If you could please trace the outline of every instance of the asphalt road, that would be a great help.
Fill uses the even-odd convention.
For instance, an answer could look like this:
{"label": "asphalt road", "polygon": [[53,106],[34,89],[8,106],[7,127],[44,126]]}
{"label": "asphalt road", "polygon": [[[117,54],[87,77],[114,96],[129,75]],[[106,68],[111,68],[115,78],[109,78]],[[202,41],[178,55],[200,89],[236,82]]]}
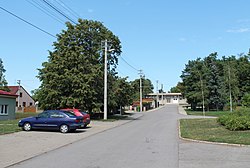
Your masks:
{"label": "asphalt road", "polygon": [[144,115],[136,120],[89,137],[52,151],[51,151],[11,166],[17,168],[57,168],[55,167],[66,168],[76,167],[83,168],[197,168],[217,168],[224,168],[236,167],[245,168],[250,167],[250,147],[233,147],[222,145],[207,144],[190,142],[180,140],[178,136],[178,119],[184,117],[178,113],[178,107],[175,105],[169,105],[152,112],[144,113]]}

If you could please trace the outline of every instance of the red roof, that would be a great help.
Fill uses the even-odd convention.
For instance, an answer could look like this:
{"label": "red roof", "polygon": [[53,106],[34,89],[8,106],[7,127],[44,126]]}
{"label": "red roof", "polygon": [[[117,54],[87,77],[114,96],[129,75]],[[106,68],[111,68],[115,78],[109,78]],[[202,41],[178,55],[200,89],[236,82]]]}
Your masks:
{"label": "red roof", "polygon": [[10,93],[11,92],[5,92],[7,91],[0,90],[0,95],[14,96],[17,97],[18,95]]}
{"label": "red roof", "polygon": [[10,88],[10,93],[13,94],[17,94],[19,87],[20,86],[8,86],[9,90]]}

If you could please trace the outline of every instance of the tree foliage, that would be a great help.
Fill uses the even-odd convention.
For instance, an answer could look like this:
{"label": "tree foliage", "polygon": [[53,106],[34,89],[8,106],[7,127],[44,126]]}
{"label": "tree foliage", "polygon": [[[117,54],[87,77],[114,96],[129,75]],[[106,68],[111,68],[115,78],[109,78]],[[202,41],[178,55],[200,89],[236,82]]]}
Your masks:
{"label": "tree foliage", "polygon": [[214,109],[218,110],[224,108],[229,105],[230,97],[230,93],[232,98],[233,103],[236,104],[240,102],[242,98],[246,93],[250,93],[250,59],[249,55],[240,55],[238,59],[236,56],[223,57],[219,60],[216,52],[211,54],[203,59],[199,58],[195,60],[191,60],[186,64],[181,76],[182,80],[183,88],[184,88],[182,92],[185,96],[192,107],[192,109],[196,109],[198,107],[202,107],[203,98],[206,110]]}
{"label": "tree foliage", "polygon": [[6,71],[4,68],[3,62],[1,58],[0,59],[0,90],[9,91],[8,87],[7,86],[8,84],[6,78],[5,80],[5,75],[4,74]]}
{"label": "tree foliage", "polygon": [[171,88],[170,91],[170,93],[183,93],[181,94],[185,97],[184,93],[185,89],[183,83],[184,82],[178,82],[176,86]]}
{"label": "tree foliage", "polygon": [[[153,93],[153,89],[154,89],[153,85],[150,79],[141,78],[143,79],[141,79],[142,81],[142,97],[144,98],[147,94],[152,93]],[[131,82],[131,85],[133,89],[133,100],[136,101],[140,100],[140,79],[135,79],[135,80]]]}
{"label": "tree foliage", "polygon": [[60,34],[57,35],[57,41],[53,43],[54,50],[49,52],[48,61],[42,64],[43,68],[39,69],[38,79],[39,77],[41,84],[38,93],[39,102],[42,108],[47,109],[55,109],[69,107],[73,107],[85,109],[91,111],[95,108],[100,107],[100,105],[103,101],[103,79],[104,59],[101,53],[102,49],[101,46],[101,42],[106,39],[109,39],[109,44],[114,50],[108,54],[108,66],[110,67],[109,74],[113,75],[117,64],[118,64],[118,57],[121,52],[120,40],[100,22],[79,19],[78,24],[74,25],[66,22],[67,30],[63,30]]}

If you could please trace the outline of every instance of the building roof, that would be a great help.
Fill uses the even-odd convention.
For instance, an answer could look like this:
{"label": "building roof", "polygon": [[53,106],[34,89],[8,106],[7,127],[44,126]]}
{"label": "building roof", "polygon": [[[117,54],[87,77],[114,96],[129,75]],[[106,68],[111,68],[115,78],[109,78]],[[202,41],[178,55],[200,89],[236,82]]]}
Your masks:
{"label": "building roof", "polygon": [[153,96],[161,95],[172,96],[180,96],[183,94],[179,93],[150,93],[146,95]]}
{"label": "building roof", "polygon": [[[151,103],[155,100],[152,98],[143,98],[142,101],[142,103]],[[135,101],[134,100],[133,105],[140,105],[140,101]]]}
{"label": "building roof", "polygon": [[[10,93],[13,94],[18,94],[19,86],[8,86],[9,90],[10,88]],[[19,87],[22,88],[33,101],[34,101],[34,100],[26,90],[21,86]]]}
{"label": "building roof", "polygon": [[15,94],[17,94],[19,87],[20,86],[8,86],[9,90],[10,88],[10,93]]}
{"label": "building roof", "polygon": [[1,90],[0,91],[0,95],[10,96],[15,97],[19,96],[15,94],[10,93],[12,92],[8,92]]}

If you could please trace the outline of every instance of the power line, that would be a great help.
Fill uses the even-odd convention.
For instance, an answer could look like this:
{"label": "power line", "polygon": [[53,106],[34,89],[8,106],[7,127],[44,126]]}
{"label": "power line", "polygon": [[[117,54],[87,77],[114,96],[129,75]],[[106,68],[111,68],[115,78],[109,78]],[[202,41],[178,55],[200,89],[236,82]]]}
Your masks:
{"label": "power line", "polygon": [[61,15],[66,18],[70,21],[75,24],[78,24],[76,22],[64,13],[54,5],[46,0],[41,0],[50,7]]}
{"label": "power line", "polygon": [[57,38],[57,37],[46,31],[33,24],[18,16],[11,12],[0,6],[0,9],[6,12],[19,19],[20,20],[21,20],[26,23],[39,30],[51,36],[52,37]]}
{"label": "power line", "polygon": [[130,64],[122,57],[120,57],[126,64],[136,71],[140,70],[136,68]]}
{"label": "power line", "polygon": [[62,23],[64,26],[64,21],[61,19],[55,16],[48,11],[48,9],[47,9],[37,2],[33,0],[26,0],[27,2],[31,4],[38,9],[44,13],[60,23]]}
{"label": "power line", "polygon": [[81,18],[79,14],[72,9],[60,0],[56,0],[56,4],[57,3],[70,13],[76,18],[79,19],[77,18]]}

